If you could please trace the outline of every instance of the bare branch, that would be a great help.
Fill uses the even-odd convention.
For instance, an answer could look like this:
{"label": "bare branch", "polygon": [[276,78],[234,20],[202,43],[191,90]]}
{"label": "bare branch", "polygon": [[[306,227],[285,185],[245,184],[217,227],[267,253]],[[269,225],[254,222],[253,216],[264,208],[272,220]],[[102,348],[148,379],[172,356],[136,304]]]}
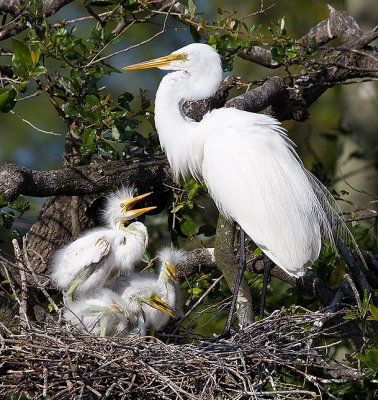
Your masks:
{"label": "bare branch", "polygon": [[87,166],[69,167],[54,171],[37,171],[13,164],[7,163],[0,165],[0,194],[9,201],[13,200],[20,194],[37,197],[81,195],[98,193],[107,191],[126,182],[130,182],[142,190],[152,187],[161,189],[165,185],[171,185],[173,180],[169,166],[165,157],[152,158],[147,161],[128,162],[124,161],[113,161],[101,163],[94,163]]}

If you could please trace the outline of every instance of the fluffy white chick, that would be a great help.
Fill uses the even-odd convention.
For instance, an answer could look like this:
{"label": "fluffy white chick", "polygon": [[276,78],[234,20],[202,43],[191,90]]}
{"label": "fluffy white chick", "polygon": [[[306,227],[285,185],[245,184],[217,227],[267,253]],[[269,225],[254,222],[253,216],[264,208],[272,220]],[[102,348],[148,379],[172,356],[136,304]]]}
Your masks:
{"label": "fluffy white chick", "polygon": [[135,222],[127,225],[128,221],[156,207],[133,208],[137,203],[146,197],[149,193],[134,197],[132,196],[133,188],[125,187],[107,196],[103,216],[106,227],[92,229],[82,234],[79,238],[60,249],[53,255],[51,277],[56,284],[65,291],[66,302],[71,303],[75,298],[86,296],[103,287],[112,285],[121,272],[131,271],[135,263],[143,257],[148,241],[148,233],[146,227],[141,222]]}
{"label": "fluffy white chick", "polygon": [[81,331],[96,336],[144,336],[146,332],[144,313],[141,306],[144,305],[149,308],[156,307],[161,314],[166,312],[170,315],[169,307],[154,293],[151,290],[147,291],[136,290],[128,296],[123,298],[109,288],[103,288],[95,293],[92,297],[75,301],[68,306],[64,314],[65,319]]}
{"label": "fluffy white chick", "polygon": [[[164,248],[158,254],[158,258],[160,262],[160,270],[159,274],[141,273],[132,273],[119,277],[115,283],[113,289],[124,298],[128,297],[132,292],[139,289],[144,290],[152,290],[170,307],[174,310],[175,317],[182,315],[182,298],[179,286],[176,282],[176,266],[182,262],[185,256],[183,251],[169,248]],[[167,313],[163,314],[159,311],[153,308],[142,305],[145,317],[146,328],[151,330],[151,334],[162,329],[169,322],[169,316]]]}

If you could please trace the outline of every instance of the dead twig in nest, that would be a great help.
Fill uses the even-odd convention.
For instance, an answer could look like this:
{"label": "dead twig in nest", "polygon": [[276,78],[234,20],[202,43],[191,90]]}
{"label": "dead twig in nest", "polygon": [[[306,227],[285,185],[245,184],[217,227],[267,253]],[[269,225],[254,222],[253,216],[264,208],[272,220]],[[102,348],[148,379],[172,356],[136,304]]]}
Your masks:
{"label": "dead twig in nest", "polygon": [[[360,372],[347,366],[335,367],[329,362],[327,354],[332,344],[335,328],[330,322],[341,314],[327,314],[305,311],[298,315],[285,316],[286,311],[282,310],[261,321],[254,323],[228,341],[209,342],[204,341],[188,344],[166,344],[157,340],[152,342],[142,338],[93,337],[73,334],[72,329],[52,320],[46,329],[33,325],[27,330],[23,329],[21,334],[11,334],[7,332],[0,337],[1,349],[0,353],[2,382],[0,386],[0,395],[21,394],[38,400],[47,396],[51,399],[93,398],[146,399],[199,399],[226,398],[235,399],[247,396],[258,399],[279,398],[292,398],[310,399],[327,392],[318,376],[326,377],[343,382],[361,377]],[[325,336],[330,341],[329,346],[316,346]]]}

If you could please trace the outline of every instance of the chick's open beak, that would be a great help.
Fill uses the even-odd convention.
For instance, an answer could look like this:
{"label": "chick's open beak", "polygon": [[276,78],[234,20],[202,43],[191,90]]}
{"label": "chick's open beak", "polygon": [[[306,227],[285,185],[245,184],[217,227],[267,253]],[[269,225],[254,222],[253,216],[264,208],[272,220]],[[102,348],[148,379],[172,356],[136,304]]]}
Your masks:
{"label": "chick's open beak", "polygon": [[151,195],[152,191],[148,193],[142,194],[141,195],[130,198],[123,201],[121,203],[122,212],[124,213],[126,218],[129,219],[135,218],[149,211],[158,208],[155,206],[140,208],[134,208],[135,205],[143,199],[150,195]]}
{"label": "chick's open beak", "polygon": [[172,314],[172,310],[174,313],[175,309],[173,308],[158,296],[153,294],[147,303],[147,304],[152,307],[170,316],[170,317],[174,318],[176,317]]}
{"label": "chick's open beak", "polygon": [[167,66],[173,61],[182,60],[186,59],[186,55],[182,53],[174,53],[169,55],[143,62],[124,67],[123,70],[136,70],[140,69],[157,68]]}

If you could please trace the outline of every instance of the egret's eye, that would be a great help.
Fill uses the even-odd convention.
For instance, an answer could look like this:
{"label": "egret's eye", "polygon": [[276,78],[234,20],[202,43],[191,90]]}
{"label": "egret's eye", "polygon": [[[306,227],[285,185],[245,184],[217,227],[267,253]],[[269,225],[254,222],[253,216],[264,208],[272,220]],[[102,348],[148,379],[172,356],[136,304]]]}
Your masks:
{"label": "egret's eye", "polygon": [[175,56],[175,60],[182,61],[186,61],[188,58],[188,54],[186,53],[180,53],[176,55]]}

